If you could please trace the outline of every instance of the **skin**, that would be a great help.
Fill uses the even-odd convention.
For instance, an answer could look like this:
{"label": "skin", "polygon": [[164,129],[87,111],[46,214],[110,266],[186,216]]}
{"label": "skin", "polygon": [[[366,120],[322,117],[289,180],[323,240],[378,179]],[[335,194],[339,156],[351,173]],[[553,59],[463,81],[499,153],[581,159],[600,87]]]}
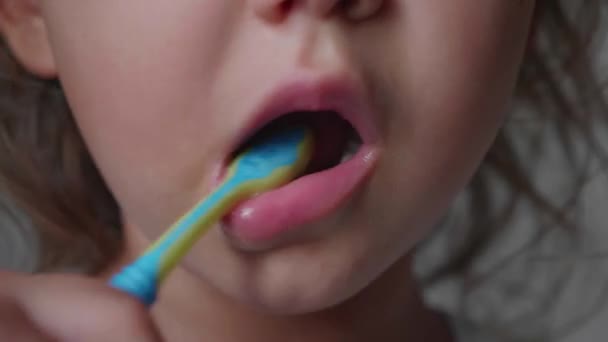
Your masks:
{"label": "skin", "polygon": [[[295,340],[294,333],[304,340],[363,340],[385,334],[385,341],[407,338],[446,340],[445,328],[438,317],[424,309],[410,274],[410,251],[425,237],[475,171],[501,125],[528,38],[534,1],[476,0],[364,1],[349,14],[337,8],[335,1],[300,1],[283,13],[277,0],[226,1],[222,0],[107,0],[101,1],[59,0],[4,1],[3,31],[20,62],[38,76],[60,78],[85,141],[123,212],[127,242],[124,261],[135,255],[208,191],[214,179],[216,162],[226,157],[235,136],[260,100],[288,75],[299,72],[315,76],[345,77],[359,83],[374,111],[372,120],[379,131],[376,168],[362,190],[355,193],[348,203],[310,226],[311,230],[325,232],[316,240],[273,245],[252,255],[228,241],[218,228],[199,242],[169,281],[153,314],[157,325],[167,338],[182,341],[201,336],[207,340]],[[442,332],[435,336],[420,335],[421,325]],[[412,324],[404,330],[404,319]]]}

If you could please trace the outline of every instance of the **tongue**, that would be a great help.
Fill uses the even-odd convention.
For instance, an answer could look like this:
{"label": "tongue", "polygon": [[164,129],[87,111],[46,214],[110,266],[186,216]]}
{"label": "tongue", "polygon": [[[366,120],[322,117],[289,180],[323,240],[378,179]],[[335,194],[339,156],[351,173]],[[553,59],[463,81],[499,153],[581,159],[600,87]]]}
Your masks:
{"label": "tongue", "polygon": [[330,168],[339,164],[340,160],[348,142],[351,127],[347,122],[334,113],[319,113],[312,118],[310,122],[315,136],[313,154],[310,162],[305,174],[309,174]]}

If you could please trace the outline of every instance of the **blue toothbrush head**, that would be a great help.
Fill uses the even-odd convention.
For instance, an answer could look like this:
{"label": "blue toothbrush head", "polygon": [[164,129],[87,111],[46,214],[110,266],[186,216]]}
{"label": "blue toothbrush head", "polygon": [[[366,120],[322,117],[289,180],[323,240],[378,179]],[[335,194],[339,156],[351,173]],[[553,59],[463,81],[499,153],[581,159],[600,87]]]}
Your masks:
{"label": "blue toothbrush head", "polygon": [[251,146],[239,155],[230,168],[229,174],[239,179],[239,181],[266,179],[269,177],[277,177],[287,181],[303,171],[311,158],[313,150],[312,146],[313,142],[312,134],[309,128],[302,126],[293,126],[275,132],[254,142]]}

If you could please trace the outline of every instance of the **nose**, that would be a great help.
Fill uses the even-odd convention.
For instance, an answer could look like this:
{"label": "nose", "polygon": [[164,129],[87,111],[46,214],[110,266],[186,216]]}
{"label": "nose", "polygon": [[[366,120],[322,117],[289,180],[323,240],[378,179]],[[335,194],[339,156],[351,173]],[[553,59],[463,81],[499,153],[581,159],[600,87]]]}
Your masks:
{"label": "nose", "polygon": [[305,10],[317,17],[326,17],[337,11],[342,11],[345,16],[351,20],[362,20],[374,16],[381,8],[385,0],[251,0],[252,5],[255,12],[262,19],[268,21],[276,22],[288,17],[290,13],[299,10]]}

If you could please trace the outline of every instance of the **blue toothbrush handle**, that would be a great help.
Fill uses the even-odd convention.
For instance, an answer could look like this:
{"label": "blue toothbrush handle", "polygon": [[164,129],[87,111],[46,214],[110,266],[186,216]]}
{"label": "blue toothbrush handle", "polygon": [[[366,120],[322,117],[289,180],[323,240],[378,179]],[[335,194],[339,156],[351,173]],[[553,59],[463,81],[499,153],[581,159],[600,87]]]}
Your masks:
{"label": "blue toothbrush handle", "polygon": [[110,279],[109,285],[135,297],[148,307],[155,302],[159,286],[181,256],[186,253],[198,238],[215,220],[223,215],[222,208],[227,207],[226,203],[232,202],[237,192],[237,185],[243,181],[232,176],[184,216],[165,233],[161,238],[136,260],[122,269]]}
{"label": "blue toothbrush handle", "polygon": [[256,193],[277,187],[292,179],[305,169],[312,154],[312,133],[307,128],[297,126],[290,129],[286,129],[255,145],[236,158],[230,167],[226,180],[214,191],[179,220],[153,245],[139,258],[111,278],[108,285],[135,297],[147,306],[151,306],[156,300],[159,286],[173,268],[204,232],[210,228],[240,200]]}
{"label": "blue toothbrush handle", "polygon": [[116,274],[110,279],[109,284],[112,287],[128,294],[139,300],[143,304],[148,307],[149,307],[156,301],[158,285],[158,275],[157,268],[154,264],[150,263],[150,259],[144,257],[138,259],[134,262],[123,268],[120,272]]}

